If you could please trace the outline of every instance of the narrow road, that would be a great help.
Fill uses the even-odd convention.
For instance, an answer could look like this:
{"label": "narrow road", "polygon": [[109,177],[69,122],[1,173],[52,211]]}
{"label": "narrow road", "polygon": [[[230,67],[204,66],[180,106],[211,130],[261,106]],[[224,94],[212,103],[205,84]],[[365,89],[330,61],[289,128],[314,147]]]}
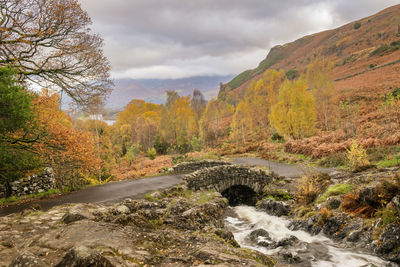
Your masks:
{"label": "narrow road", "polygon": [[179,184],[182,180],[183,176],[179,175],[169,175],[167,176],[160,176],[147,178],[126,180],[124,181],[108,183],[100,186],[94,186],[64,195],[54,199],[34,201],[36,202],[25,203],[18,205],[13,205],[0,209],[0,216],[4,216],[13,213],[19,212],[30,207],[35,204],[39,204],[43,210],[47,210],[55,206],[67,203],[99,203],[112,204],[127,198],[137,199],[144,197],[145,194],[154,190],[161,190]]}
{"label": "narrow road", "polygon": [[241,164],[253,166],[261,166],[268,167],[272,171],[280,176],[284,176],[286,177],[293,178],[300,177],[308,172],[313,171],[325,173],[330,173],[336,171],[335,169],[331,168],[320,168],[322,167],[315,168],[311,168],[306,165],[298,164],[293,164],[293,165],[276,162],[257,158],[242,157],[244,158],[235,158],[231,163],[237,164]]}
{"label": "narrow road", "polygon": [[[178,184],[182,181],[183,175],[167,175],[165,176],[160,176],[147,178],[126,180],[118,182],[114,182],[98,186],[94,186],[61,196],[55,199],[41,200],[17,205],[13,205],[4,208],[0,208],[0,216],[4,216],[13,213],[20,212],[38,203],[43,210],[47,210],[55,206],[68,203],[97,203],[112,204],[127,198],[138,199],[144,197],[145,194],[154,190],[161,190]],[[267,167],[278,175],[292,178],[302,176],[307,170],[307,166],[297,165],[290,165],[261,159],[255,158],[237,158],[232,161],[235,164],[242,164],[254,166],[263,166]],[[317,168],[315,171],[329,173],[336,170],[327,168]]]}

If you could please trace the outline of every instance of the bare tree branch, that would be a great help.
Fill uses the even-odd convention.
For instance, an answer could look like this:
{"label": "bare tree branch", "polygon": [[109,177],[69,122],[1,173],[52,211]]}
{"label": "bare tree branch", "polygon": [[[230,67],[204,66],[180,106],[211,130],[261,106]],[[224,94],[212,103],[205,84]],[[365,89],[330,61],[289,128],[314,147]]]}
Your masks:
{"label": "bare tree branch", "polygon": [[78,105],[86,105],[90,103],[93,96],[104,98],[110,93],[113,85],[109,75],[110,65],[102,50],[103,42],[101,37],[92,33],[89,27],[91,21],[87,13],[82,10],[77,0],[0,0],[0,66],[10,65],[18,68],[22,79],[31,81],[45,87],[51,87],[57,90],[64,90]]}

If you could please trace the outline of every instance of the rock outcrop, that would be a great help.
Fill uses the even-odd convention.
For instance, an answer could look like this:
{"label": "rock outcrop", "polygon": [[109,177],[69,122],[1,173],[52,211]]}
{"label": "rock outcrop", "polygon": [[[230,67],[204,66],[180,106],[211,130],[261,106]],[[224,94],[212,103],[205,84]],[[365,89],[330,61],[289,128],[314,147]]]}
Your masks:
{"label": "rock outcrop", "polygon": [[269,198],[262,200],[256,204],[257,209],[264,211],[269,214],[272,215],[280,217],[281,216],[288,216],[291,210],[290,205],[287,203],[283,201],[277,201],[273,199],[267,199]]}
{"label": "rock outcrop", "polygon": [[[227,201],[217,192],[194,192],[178,186],[158,193],[159,199],[126,200],[113,206],[89,204],[71,204],[56,207],[46,212],[33,211],[24,215],[11,215],[0,218],[0,265],[8,266],[13,262],[14,266],[172,266],[199,266],[203,265],[238,266],[272,266],[275,262],[270,257],[258,252],[239,248],[231,232],[224,228],[223,215],[228,206]],[[28,262],[38,263],[40,265],[28,265]]]}

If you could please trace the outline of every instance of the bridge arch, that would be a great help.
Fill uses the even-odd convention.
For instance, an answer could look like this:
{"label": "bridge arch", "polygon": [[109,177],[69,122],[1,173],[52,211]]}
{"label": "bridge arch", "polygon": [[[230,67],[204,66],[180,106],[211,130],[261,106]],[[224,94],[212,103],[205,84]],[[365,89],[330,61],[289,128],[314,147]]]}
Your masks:
{"label": "bridge arch", "polygon": [[256,168],[251,168],[240,165],[223,165],[209,168],[205,168],[184,176],[184,177],[189,189],[198,190],[215,190],[221,193],[225,193],[232,188],[241,188],[245,191],[245,187],[249,188],[257,194],[261,194],[266,185],[273,181],[273,176],[271,172]]}

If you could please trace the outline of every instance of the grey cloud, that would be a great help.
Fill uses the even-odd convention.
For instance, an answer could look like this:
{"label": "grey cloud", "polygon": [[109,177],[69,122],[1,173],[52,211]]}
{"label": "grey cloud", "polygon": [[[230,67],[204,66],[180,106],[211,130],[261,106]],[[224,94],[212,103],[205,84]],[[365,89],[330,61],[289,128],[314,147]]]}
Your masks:
{"label": "grey cloud", "polygon": [[345,23],[374,13],[388,6],[396,4],[396,1],[364,0],[335,0],[288,0],[284,1],[258,0],[138,0],[82,0],[82,7],[87,10],[93,21],[94,30],[100,33],[105,40],[105,51],[112,63],[114,75],[123,77],[140,78],[155,78],[160,75],[171,78],[179,78],[197,74],[201,75],[237,73],[247,68],[256,66],[265,56],[272,45],[288,42],[307,34],[339,26]]}

